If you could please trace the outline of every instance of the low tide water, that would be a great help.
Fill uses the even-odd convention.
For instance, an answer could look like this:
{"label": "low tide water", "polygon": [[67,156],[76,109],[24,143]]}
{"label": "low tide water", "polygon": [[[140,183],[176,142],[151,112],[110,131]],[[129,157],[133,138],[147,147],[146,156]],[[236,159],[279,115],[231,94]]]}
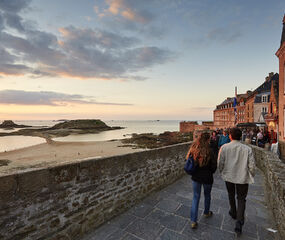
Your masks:
{"label": "low tide water", "polygon": [[[94,134],[71,135],[64,137],[56,138],[52,139],[56,141],[68,142],[91,141],[107,141],[117,139],[122,139],[130,137],[134,133],[140,134],[141,133],[152,133],[157,134],[162,133],[166,131],[179,131],[179,122],[182,120],[164,120],[134,121],[126,121],[111,120],[107,121],[103,121],[109,126],[119,126],[124,128],[122,129],[106,131],[100,133]],[[41,138],[37,137],[17,136],[8,136],[4,137],[0,137],[0,152],[8,151],[35,145],[45,142],[45,140]],[[41,126],[53,126],[59,122],[53,121],[37,121],[13,121],[18,124],[22,124],[36,127]],[[0,129],[0,132],[10,131],[12,130],[8,130]]]}

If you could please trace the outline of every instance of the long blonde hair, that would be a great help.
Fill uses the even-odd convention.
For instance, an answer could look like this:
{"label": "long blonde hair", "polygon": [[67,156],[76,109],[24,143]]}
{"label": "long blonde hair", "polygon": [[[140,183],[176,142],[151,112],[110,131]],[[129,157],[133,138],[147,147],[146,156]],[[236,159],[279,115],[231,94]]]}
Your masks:
{"label": "long blonde hair", "polygon": [[211,150],[210,147],[209,143],[210,135],[208,132],[203,132],[193,143],[190,147],[189,152],[188,150],[187,158],[188,158],[190,154],[194,159],[194,161],[198,163],[200,167],[207,165],[210,159]]}

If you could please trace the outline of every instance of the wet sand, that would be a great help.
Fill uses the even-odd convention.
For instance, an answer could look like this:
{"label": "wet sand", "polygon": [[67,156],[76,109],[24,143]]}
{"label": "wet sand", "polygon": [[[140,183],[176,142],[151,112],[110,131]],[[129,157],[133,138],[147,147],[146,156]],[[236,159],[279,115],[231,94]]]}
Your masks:
{"label": "wet sand", "polygon": [[[45,143],[29,147],[11,151],[2,153],[0,153],[0,176],[9,174],[21,171],[24,171],[35,168],[39,168],[57,165],[59,164],[80,161],[84,159],[105,157],[124,154],[133,152],[142,151],[141,149],[134,149],[130,147],[119,147],[123,145],[120,140],[114,141],[90,142],[55,142]],[[5,165],[5,162],[8,163],[8,165]]]}

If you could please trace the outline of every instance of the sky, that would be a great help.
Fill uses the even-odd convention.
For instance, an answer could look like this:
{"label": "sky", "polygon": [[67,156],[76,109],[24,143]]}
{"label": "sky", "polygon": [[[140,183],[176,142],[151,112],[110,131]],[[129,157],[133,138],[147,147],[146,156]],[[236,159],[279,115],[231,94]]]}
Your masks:
{"label": "sky", "polygon": [[255,89],[262,83],[269,72],[278,72],[278,60],[275,54],[280,46],[282,23],[285,7],[284,0],[174,0],[35,0],[0,0],[0,119],[33,120],[96,118],[107,120],[212,120],[215,107],[227,97],[233,97],[235,85],[240,93]]}

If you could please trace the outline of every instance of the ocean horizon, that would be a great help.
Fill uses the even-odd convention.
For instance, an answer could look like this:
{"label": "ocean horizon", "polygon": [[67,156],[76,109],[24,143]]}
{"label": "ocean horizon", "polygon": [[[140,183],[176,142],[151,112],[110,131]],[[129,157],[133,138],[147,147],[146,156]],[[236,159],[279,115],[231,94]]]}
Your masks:
{"label": "ocean horizon", "polygon": [[[123,127],[123,129],[104,131],[99,133],[93,134],[89,134],[71,135],[64,137],[54,138],[53,140],[61,142],[76,142],[99,141],[107,141],[126,138],[131,137],[131,134],[151,133],[155,134],[159,134],[168,131],[179,131],[179,123],[182,121],[193,121],[191,120],[103,120],[106,124],[112,127],[117,126]],[[0,152],[4,152],[27,147],[43,143],[45,142],[45,139],[39,137],[17,136],[7,136],[3,137],[0,137]],[[43,126],[50,127],[56,124],[61,121],[55,120],[13,120],[16,124],[20,124],[27,125],[35,127]],[[16,131],[19,129],[10,130],[0,129],[0,132],[7,132]],[[201,124],[202,120],[194,120]]]}

